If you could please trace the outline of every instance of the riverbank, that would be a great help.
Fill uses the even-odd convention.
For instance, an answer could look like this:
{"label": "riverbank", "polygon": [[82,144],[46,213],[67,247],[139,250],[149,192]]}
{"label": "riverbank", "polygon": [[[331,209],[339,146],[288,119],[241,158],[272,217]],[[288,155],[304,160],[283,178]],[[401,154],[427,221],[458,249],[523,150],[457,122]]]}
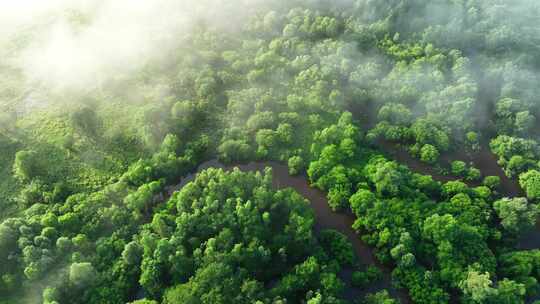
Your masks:
{"label": "riverbank", "polygon": [[293,188],[306,199],[310,201],[310,205],[314,210],[316,222],[315,227],[316,232],[325,229],[333,229],[338,231],[345,235],[352,246],[360,262],[366,265],[374,265],[383,271],[383,278],[365,288],[356,288],[351,285],[351,281],[352,269],[345,269],[340,275],[341,279],[345,282],[346,286],[344,297],[348,300],[354,300],[363,298],[368,293],[375,292],[383,289],[387,289],[393,297],[399,298],[402,304],[410,303],[410,300],[406,292],[393,288],[391,282],[391,269],[379,263],[376,259],[372,248],[362,241],[360,237],[352,227],[355,219],[353,213],[338,213],[333,211],[329,206],[325,193],[309,185],[308,180],[306,176],[293,176],[289,175],[288,166],[275,162],[252,162],[245,164],[235,164],[226,166],[215,160],[211,160],[201,164],[195,172],[183,178],[179,184],[166,188],[169,195],[179,190],[188,183],[194,180],[197,174],[203,170],[210,168],[221,168],[225,170],[231,170],[236,167],[243,171],[258,171],[262,172],[267,167],[272,168],[273,176],[273,185],[276,189],[287,188]]}

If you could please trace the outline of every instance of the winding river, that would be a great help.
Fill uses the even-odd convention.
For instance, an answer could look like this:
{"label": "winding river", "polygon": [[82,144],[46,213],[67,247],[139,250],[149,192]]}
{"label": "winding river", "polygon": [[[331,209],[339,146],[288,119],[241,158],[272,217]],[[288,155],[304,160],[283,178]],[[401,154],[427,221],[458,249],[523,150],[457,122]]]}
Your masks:
{"label": "winding river", "polygon": [[[350,286],[352,270],[348,269],[343,270],[340,275],[346,285],[345,298],[349,300],[360,299],[367,293],[387,288],[391,295],[400,299],[402,303],[411,303],[410,299],[405,291],[394,289],[391,284],[391,269],[379,263],[374,256],[373,249],[363,242],[352,227],[355,217],[351,212],[345,213],[335,213],[330,208],[325,193],[310,186],[306,176],[293,176],[289,175],[287,166],[276,162],[255,162],[226,166],[214,159],[201,164],[195,172],[183,178],[179,184],[166,188],[169,196],[195,178],[198,172],[208,168],[221,168],[228,171],[237,166],[241,171],[261,171],[270,166],[273,170],[273,182],[276,189],[289,187],[295,190],[309,200],[314,211],[316,219],[315,230],[328,229],[334,229],[344,234],[352,245],[357,256],[362,263],[368,265],[375,265],[384,271],[383,279],[365,288],[360,289]],[[481,150],[473,154],[469,154],[461,151],[450,154],[442,155],[441,160],[448,163],[452,160],[459,159],[474,163],[475,166],[481,170],[484,176],[495,175],[501,177],[501,194],[508,197],[523,196],[523,192],[515,180],[509,179],[498,165],[496,157],[484,145]],[[377,147],[391,158],[409,167],[412,171],[432,176],[436,180],[443,182],[457,179],[457,177],[439,174],[433,167],[413,158],[404,150],[388,142],[382,141],[377,143]],[[518,245],[519,249],[533,249],[540,248],[540,223],[536,229],[522,238]],[[475,183],[469,183],[470,186],[475,186]]]}
{"label": "winding river", "polygon": [[273,174],[273,184],[276,189],[285,188],[289,187],[294,189],[300,194],[310,201],[310,205],[314,211],[316,220],[315,229],[317,231],[324,229],[334,229],[344,234],[352,245],[357,256],[361,263],[368,265],[375,265],[383,270],[383,279],[370,285],[366,288],[359,289],[350,285],[352,270],[348,269],[343,270],[340,274],[341,279],[345,282],[346,286],[344,297],[349,300],[361,299],[366,293],[378,291],[382,289],[387,289],[391,295],[400,299],[402,303],[410,303],[408,296],[404,291],[397,290],[391,286],[391,270],[387,267],[380,264],[374,256],[372,249],[360,239],[359,235],[353,230],[352,225],[355,219],[352,213],[337,213],[332,211],[329,206],[325,193],[317,189],[310,187],[306,176],[293,176],[289,175],[287,166],[276,162],[255,162],[226,166],[215,160],[211,160],[203,163],[198,167],[197,172],[189,175],[182,179],[181,183],[167,189],[169,195],[180,189],[195,178],[197,173],[208,168],[222,168],[226,171],[236,167],[243,171],[263,171],[267,167],[271,167]]}

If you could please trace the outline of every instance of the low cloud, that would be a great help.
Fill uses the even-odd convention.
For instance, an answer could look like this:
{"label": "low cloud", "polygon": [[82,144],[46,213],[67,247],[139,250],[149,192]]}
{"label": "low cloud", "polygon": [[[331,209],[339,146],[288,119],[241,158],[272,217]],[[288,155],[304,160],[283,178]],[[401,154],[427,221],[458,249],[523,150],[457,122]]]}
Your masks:
{"label": "low cloud", "polygon": [[[17,53],[16,64],[30,83],[38,82],[44,86],[85,88],[92,87],[119,73],[130,73],[158,56],[162,56],[174,48],[179,46],[182,36],[191,31],[194,24],[200,22],[211,23],[220,28],[226,28],[234,23],[241,24],[248,18],[241,10],[247,8],[243,4],[253,7],[256,1],[247,2],[233,1],[234,5],[214,0],[192,1],[180,0],[117,0],[113,1],[93,0],[24,0],[20,1],[0,0],[0,24],[4,30],[0,32],[0,36],[13,40],[26,28],[32,34]],[[231,9],[237,10],[232,14]]]}

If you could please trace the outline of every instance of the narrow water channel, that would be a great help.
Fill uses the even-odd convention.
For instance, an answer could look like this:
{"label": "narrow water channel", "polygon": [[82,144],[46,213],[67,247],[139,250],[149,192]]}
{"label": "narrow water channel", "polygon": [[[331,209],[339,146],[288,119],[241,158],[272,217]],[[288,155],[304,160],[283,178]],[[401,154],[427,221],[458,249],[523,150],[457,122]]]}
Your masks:
{"label": "narrow water channel", "polygon": [[[464,150],[443,154],[440,159],[441,163],[449,165],[452,160],[461,160],[472,164],[477,168],[481,170],[483,176],[498,176],[502,182],[499,188],[501,196],[506,197],[522,197],[526,195],[515,179],[508,178],[497,162],[497,157],[487,148],[487,144],[483,144],[479,152],[469,153]],[[401,164],[407,165],[412,171],[427,175],[431,175],[433,179],[441,182],[445,182],[459,179],[459,177],[450,175],[443,175],[436,171],[432,166],[412,157],[405,149],[393,143],[382,140],[376,142],[376,147],[393,159],[397,161]],[[520,239],[517,245],[518,249],[526,250],[535,249],[540,249],[540,218],[539,218],[535,229],[524,234]],[[481,182],[466,182],[470,186],[478,186]]]}
{"label": "narrow water channel", "polygon": [[[263,171],[267,166],[273,169],[273,182],[276,189],[289,187],[294,189],[304,197],[309,200],[315,213],[316,221],[315,227],[316,231],[323,229],[334,229],[344,234],[352,245],[357,256],[362,263],[368,265],[375,265],[383,270],[384,275],[382,280],[365,288],[360,289],[350,286],[352,270],[348,269],[339,274],[347,285],[345,298],[349,300],[361,299],[366,293],[386,289],[395,297],[399,298],[402,303],[411,303],[408,295],[403,291],[392,288],[391,283],[391,269],[379,263],[373,253],[373,249],[363,242],[360,237],[351,227],[356,217],[351,213],[336,213],[330,209],[325,193],[310,186],[306,176],[293,176],[289,175],[287,166],[276,162],[255,162],[226,166],[214,160],[201,163],[196,172],[187,176],[178,184],[167,189],[169,195],[180,189],[195,178],[197,173],[208,168],[221,168],[228,171],[237,166],[241,171]],[[472,154],[461,151],[442,155],[441,161],[449,163],[453,160],[462,160],[473,163],[475,167],[481,170],[484,176],[491,175],[499,176],[501,180],[500,193],[506,197],[512,197],[523,196],[523,192],[516,181],[507,177],[497,163],[497,158],[484,144],[481,150]],[[406,150],[386,141],[377,141],[377,147],[391,158],[396,160],[400,163],[406,165],[414,172],[430,175],[436,180],[443,182],[459,179],[454,176],[440,174],[431,166],[411,157]],[[523,249],[535,249],[540,248],[540,220],[537,229],[526,235],[519,241],[518,248]],[[469,183],[471,187],[479,184]]]}
{"label": "narrow water channel", "polygon": [[[472,162],[476,168],[480,169],[483,176],[487,176],[491,175],[498,176],[501,180],[501,185],[500,190],[502,195],[506,197],[512,197],[523,196],[523,192],[517,181],[507,177],[502,169],[497,162],[497,156],[492,153],[489,148],[489,140],[485,140],[480,143],[480,150],[472,153],[467,151],[467,149],[459,149],[454,151],[443,153],[440,158],[440,163],[448,165],[454,160],[461,160],[467,162]],[[402,147],[400,147],[396,144],[383,139],[376,140],[375,148],[383,152],[400,163],[408,166],[414,172],[430,175],[436,180],[443,182],[459,179],[459,177],[448,175],[444,175],[437,172],[433,166],[425,163],[413,157]],[[375,127],[377,114],[375,105],[366,105],[351,103],[348,108],[364,131],[370,130]],[[470,183],[468,184],[475,187],[478,183]]]}
{"label": "narrow water channel", "polygon": [[[449,153],[443,153],[440,158],[440,163],[448,167],[452,161],[457,160],[465,161],[467,163],[472,163],[474,167],[480,169],[482,176],[499,176],[501,183],[499,190],[504,197],[514,197],[525,196],[517,181],[507,177],[502,169],[497,162],[497,158],[486,146],[482,146],[480,150],[473,153],[469,153],[464,150],[456,151]],[[431,175],[433,179],[442,182],[452,181],[460,179],[460,177],[449,174],[444,175],[440,173],[431,165],[423,162],[411,156],[406,149],[395,144],[384,140],[378,140],[375,146],[391,158],[408,167],[414,172],[420,173],[426,175]],[[464,181],[470,186],[477,186],[481,184],[481,181],[472,182]]]}
{"label": "narrow water channel", "polygon": [[391,283],[391,270],[387,267],[378,263],[373,253],[373,249],[363,242],[358,234],[353,230],[352,225],[355,219],[352,213],[336,213],[330,209],[325,193],[317,189],[310,187],[306,176],[293,176],[289,175],[287,166],[276,162],[253,162],[246,164],[240,164],[229,166],[225,166],[214,159],[204,163],[199,166],[196,173],[191,174],[182,179],[181,183],[168,189],[169,195],[180,189],[195,178],[197,173],[208,168],[222,168],[226,171],[236,167],[243,171],[263,171],[267,167],[272,168],[273,174],[273,183],[275,188],[278,189],[290,187],[294,189],[305,198],[310,201],[310,205],[314,211],[316,219],[315,230],[318,231],[322,229],[334,229],[344,234],[352,245],[357,256],[361,263],[367,265],[375,265],[383,271],[383,279],[365,288],[360,289],[350,286],[352,270],[348,269],[344,270],[340,275],[346,284],[346,291],[344,295],[346,299],[351,300],[361,299],[366,293],[378,291],[382,289],[387,289],[391,295],[400,299],[401,303],[409,303],[410,301],[406,293],[392,288]]}

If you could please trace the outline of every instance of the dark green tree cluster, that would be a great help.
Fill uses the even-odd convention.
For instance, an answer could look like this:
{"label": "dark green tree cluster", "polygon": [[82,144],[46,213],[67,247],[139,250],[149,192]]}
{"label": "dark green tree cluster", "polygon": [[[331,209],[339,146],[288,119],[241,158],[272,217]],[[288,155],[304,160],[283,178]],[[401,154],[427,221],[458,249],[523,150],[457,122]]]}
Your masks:
{"label": "dark green tree cluster", "polygon": [[[486,178],[485,186],[471,188],[462,182],[453,181],[442,184],[427,176],[420,175],[395,162],[368,152],[360,146],[364,143],[358,139],[353,159],[344,157],[332,141],[323,140],[314,144],[324,146],[313,157],[318,157],[310,166],[308,173],[314,184],[320,186],[330,194],[337,189],[345,193],[342,208],[350,207],[357,217],[354,227],[363,234],[363,239],[377,249],[377,255],[381,261],[397,265],[392,274],[401,287],[406,288],[415,303],[448,303],[453,292],[461,290],[463,302],[524,303],[527,294],[535,294],[537,275],[532,275],[529,283],[525,284],[523,278],[505,272],[496,278],[500,271],[497,260],[500,250],[508,250],[504,239],[513,239],[534,227],[539,209],[525,198],[502,198],[495,201],[498,178]],[[456,163],[452,166],[461,172],[466,170],[466,163]],[[356,173],[337,175],[340,168],[349,168]],[[344,180],[350,182],[324,184],[325,180],[335,181]],[[493,223],[496,218],[500,221],[502,229]],[[485,290],[476,290],[481,284]],[[340,130],[347,130],[342,123]]]}
{"label": "dark green tree cluster", "polygon": [[342,115],[337,124],[332,125],[315,134],[313,143],[311,147],[311,153],[314,160],[309,164],[308,175],[313,185],[321,189],[328,192],[328,201],[333,210],[339,210],[347,207],[347,201],[356,185],[359,182],[360,172],[351,165],[358,159],[360,150],[357,148],[361,137],[359,130],[352,122],[352,115],[347,112]]}
{"label": "dark green tree cluster", "polygon": [[139,226],[145,223],[156,206],[156,202],[165,190],[166,182],[173,178],[177,179],[191,171],[204,153],[206,142],[204,138],[191,144],[180,154],[177,137],[169,135],[152,158],[135,163],[116,181],[95,192],[70,194],[59,194],[56,186],[52,192],[45,192],[37,187],[30,196],[33,200],[27,200],[29,206],[20,217],[9,218],[1,224],[0,233],[1,258],[9,263],[3,263],[1,269],[0,291],[4,294],[16,293],[19,289],[26,289],[39,282],[58,282],[44,290],[43,296],[46,303],[120,303],[129,298],[138,281],[132,277],[138,272],[127,264],[122,262],[123,251],[133,236],[139,230]]}
{"label": "dark green tree cluster", "polygon": [[132,268],[140,269],[139,281],[150,298],[159,299],[163,296],[163,303],[276,303],[284,301],[297,303],[319,297],[326,303],[340,303],[339,297],[344,285],[336,274],[342,266],[352,264],[354,256],[351,246],[337,232],[325,231],[316,237],[313,232],[314,216],[306,200],[291,189],[272,190],[272,172],[267,170],[264,174],[256,173],[244,173],[236,169],[228,173],[220,169],[209,169],[199,173],[194,181],[188,184],[169,200],[165,209],[155,214],[151,223],[142,230],[138,237],[124,249],[124,256]]}

